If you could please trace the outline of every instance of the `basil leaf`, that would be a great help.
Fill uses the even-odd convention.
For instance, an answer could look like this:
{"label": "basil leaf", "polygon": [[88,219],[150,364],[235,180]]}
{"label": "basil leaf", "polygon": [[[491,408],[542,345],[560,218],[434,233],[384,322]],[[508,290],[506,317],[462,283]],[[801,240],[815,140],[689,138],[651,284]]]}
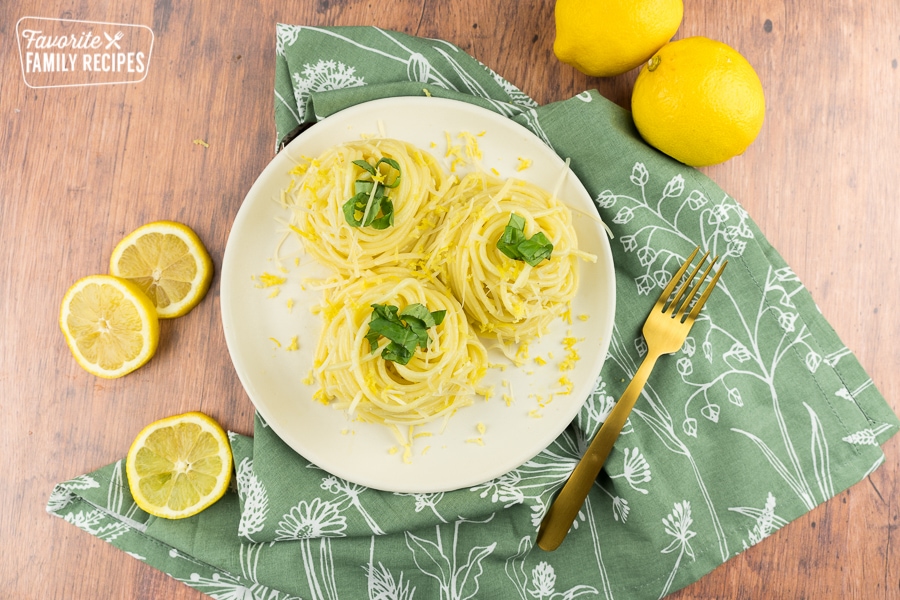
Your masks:
{"label": "basil leaf", "polygon": [[365,160],[354,160],[352,163],[360,167],[366,171],[374,177],[377,173],[376,169],[369,163]]}
{"label": "basil leaf", "polygon": [[537,266],[542,260],[550,258],[553,248],[552,244],[543,232],[538,232],[529,239],[524,234],[525,218],[511,212],[509,221],[496,245],[501,252],[512,259],[525,261],[532,266]]}
{"label": "basil leaf", "polygon": [[415,335],[416,341],[416,345],[427,350],[430,339],[428,334],[428,330],[421,322],[413,318],[407,321],[410,328],[409,330]]}
{"label": "basil leaf", "polygon": [[388,360],[403,365],[408,364],[414,352],[414,347],[412,351],[408,347],[392,342],[384,348],[381,355],[384,360]]}
{"label": "basil leaf", "polygon": [[517,222],[513,218],[522,218],[512,213],[509,223],[505,228],[503,233],[497,243],[497,248],[505,255],[515,260],[521,260],[522,256],[517,247],[525,240],[524,229],[524,220],[522,220],[521,225],[516,227]]}
{"label": "basil leaf", "polygon": [[382,318],[377,318],[369,322],[369,331],[376,333],[392,341],[402,343],[406,341],[409,331],[403,324],[394,323]]}
{"label": "basil leaf", "polygon": [[[354,189],[355,195],[342,206],[346,222],[353,227],[371,226],[378,231],[393,226],[394,222],[393,202],[386,197],[386,189],[395,188],[399,185],[401,178],[401,172],[399,164],[394,159],[382,158],[374,166],[365,160],[354,160],[353,163],[363,169],[373,179],[367,179],[365,174],[354,182]],[[380,175],[379,167],[383,162],[398,172],[391,184],[374,181],[376,177],[386,179]],[[357,213],[362,213],[361,219],[356,217]]]}
{"label": "basil leaf", "polygon": [[378,347],[378,342],[381,336],[381,334],[377,331],[370,329],[365,337],[369,343],[370,353],[373,354],[377,351]]}
{"label": "basil leaf", "polygon": [[520,216],[515,213],[511,213],[507,226],[520,231],[524,233],[524,228],[526,221],[524,217]]}
{"label": "basil leaf", "polygon": [[419,347],[427,349],[429,341],[428,329],[443,321],[446,311],[431,312],[422,304],[416,303],[407,306],[401,313],[397,306],[372,304],[373,311],[366,336],[372,353],[377,351],[380,337],[387,337],[391,342],[382,349],[381,355],[383,359],[406,365]]}
{"label": "basil leaf", "polygon": [[542,260],[550,258],[553,248],[552,244],[543,232],[538,232],[531,238],[519,244],[518,249],[525,262],[532,266],[537,266]]}
{"label": "basil leaf", "polygon": [[[372,181],[368,180],[356,180],[354,186],[354,190],[356,194],[364,193],[368,197],[376,183]],[[379,183],[377,187],[381,187]]]}
{"label": "basil leaf", "polygon": [[381,158],[376,165],[376,169],[381,163],[385,163],[397,171],[397,176],[393,182],[389,186],[386,182],[384,185],[389,188],[395,188],[399,186],[401,178],[401,171],[400,166],[398,162],[392,159],[388,158]]}
{"label": "basil leaf", "polygon": [[398,307],[391,305],[384,305],[372,304],[373,312],[372,320],[383,320],[402,327],[403,323],[399,315],[399,311]]}
{"label": "basil leaf", "polygon": [[381,217],[374,218],[374,214],[367,225],[371,225],[375,230],[383,230],[393,225],[394,221],[393,204],[391,200],[386,197],[381,199],[380,206]]}
{"label": "basil leaf", "polygon": [[400,312],[398,316],[406,318],[413,317],[422,323],[424,327],[428,328],[433,327],[435,323],[431,313],[425,306],[420,303],[415,303],[409,305]]}
{"label": "basil leaf", "polygon": [[423,305],[419,303],[415,303],[407,306],[404,310],[399,313],[406,322],[412,331],[416,334],[418,341],[418,345],[427,350],[429,339],[427,330],[435,325],[431,312]]}
{"label": "basil leaf", "polygon": [[368,199],[369,194],[362,192],[360,192],[342,205],[343,211],[347,223],[354,227],[359,227],[362,223],[361,218],[356,218],[356,213],[364,213]]}
{"label": "basil leaf", "polygon": [[384,349],[381,355],[383,359],[398,363],[403,365],[407,364],[414,354],[416,349],[420,344],[420,337],[416,332],[408,328],[403,328],[392,337],[386,335],[391,341]]}

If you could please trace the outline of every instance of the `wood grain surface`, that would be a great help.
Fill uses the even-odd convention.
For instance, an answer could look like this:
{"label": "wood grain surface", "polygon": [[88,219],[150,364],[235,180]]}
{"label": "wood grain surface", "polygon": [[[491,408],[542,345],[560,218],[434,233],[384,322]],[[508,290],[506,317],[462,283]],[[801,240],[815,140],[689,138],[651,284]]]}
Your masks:
{"label": "wood grain surface", "polygon": [[[148,365],[121,380],[100,380],[81,370],[70,355],[57,326],[58,305],[66,289],[81,276],[105,272],[112,247],[125,233],[150,220],[173,219],[195,228],[219,268],[232,221],[249,187],[271,158],[274,138],[272,89],[276,22],[319,25],[374,25],[454,42],[542,103],[564,99],[591,87],[627,107],[636,71],[613,79],[590,79],[554,59],[553,1],[415,0],[263,0],[238,8],[229,3],[119,0],[49,1],[0,2],[0,238],[3,246],[0,399],[2,484],[0,488],[0,596],[18,599],[142,598],[195,599],[202,595],[44,511],[52,485],[122,458],[137,431],[154,419],[190,410],[204,410],[231,430],[251,434],[253,408],[230,363],[221,326],[218,277],[205,300],[187,316],[162,323],[160,351]],[[896,343],[900,338],[900,192],[900,4],[892,0],[759,0],[687,1],[679,36],[704,35],[733,45],[756,67],[767,94],[767,117],[761,135],[743,156],[704,171],[743,205],[808,287],[819,306],[896,411],[900,411],[900,378]],[[671,597],[685,600],[715,598],[900,598],[900,436],[886,444],[887,463],[863,481]],[[127,85],[35,89],[25,86],[17,49],[16,22],[26,15],[147,25],[155,35],[147,79]]]}

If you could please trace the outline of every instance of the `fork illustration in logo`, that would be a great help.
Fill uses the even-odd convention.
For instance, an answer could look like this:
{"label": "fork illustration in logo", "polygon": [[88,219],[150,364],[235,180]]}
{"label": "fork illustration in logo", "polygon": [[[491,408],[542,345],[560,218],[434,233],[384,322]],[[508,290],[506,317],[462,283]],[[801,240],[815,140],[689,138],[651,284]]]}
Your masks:
{"label": "fork illustration in logo", "polygon": [[111,37],[107,32],[103,32],[103,35],[107,38],[108,42],[105,49],[109,49],[113,44],[118,49],[122,49],[118,43],[119,39],[120,40],[124,37],[124,33],[122,31],[118,31],[115,36],[116,37]]}

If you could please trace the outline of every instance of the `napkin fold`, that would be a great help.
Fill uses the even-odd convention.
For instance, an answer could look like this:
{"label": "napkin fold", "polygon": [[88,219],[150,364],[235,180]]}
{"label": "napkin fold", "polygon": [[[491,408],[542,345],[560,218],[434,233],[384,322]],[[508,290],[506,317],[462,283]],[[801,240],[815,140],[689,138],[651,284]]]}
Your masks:
{"label": "napkin fold", "polygon": [[[276,40],[275,117],[278,148],[304,128],[344,108],[376,98],[416,95],[447,97],[483,106],[526,126],[572,165],[611,231],[617,283],[616,325],[607,363],[576,420],[553,444],[522,466],[486,484],[441,494],[394,494],[365,488],[328,474],[295,453],[257,415],[253,438],[231,433],[237,488],[200,515],[180,521],[159,520],[140,511],[129,496],[123,460],[55,486],[47,510],[214,598],[449,598],[658,598],[690,584],[720,564],[867,476],[885,460],[880,445],[896,432],[900,423],[850,350],[837,337],[796,275],[767,241],[744,209],[706,176],[645,146],[627,112],[592,91],[543,107],[453,44],[370,27],[322,28],[278,24]],[[676,267],[697,244],[729,259],[729,266],[681,350],[659,362],[565,543],[551,554],[533,547],[540,518],[636,369],[647,348],[639,331],[655,298]]]}

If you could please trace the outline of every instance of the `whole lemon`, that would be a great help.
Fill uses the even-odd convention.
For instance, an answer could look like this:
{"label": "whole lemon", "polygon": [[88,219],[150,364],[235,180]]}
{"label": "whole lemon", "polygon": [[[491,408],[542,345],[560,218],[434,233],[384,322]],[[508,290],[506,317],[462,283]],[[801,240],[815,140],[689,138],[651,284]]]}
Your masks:
{"label": "whole lemon", "polygon": [[631,105],[635,125],[645,141],[659,150],[688,165],[697,167],[718,164],[744,152],[760,132],[764,120],[765,100],[762,85],[752,66],[742,55],[726,44],[703,37],[690,37],[666,44],[652,56],[640,71],[633,89]]}
{"label": "whole lemon", "polygon": [[683,15],[683,0],[558,0],[555,6],[556,37],[554,44],[554,52],[559,60],[590,76],[605,77],[622,74],[638,66],[672,38],[680,26]]}

